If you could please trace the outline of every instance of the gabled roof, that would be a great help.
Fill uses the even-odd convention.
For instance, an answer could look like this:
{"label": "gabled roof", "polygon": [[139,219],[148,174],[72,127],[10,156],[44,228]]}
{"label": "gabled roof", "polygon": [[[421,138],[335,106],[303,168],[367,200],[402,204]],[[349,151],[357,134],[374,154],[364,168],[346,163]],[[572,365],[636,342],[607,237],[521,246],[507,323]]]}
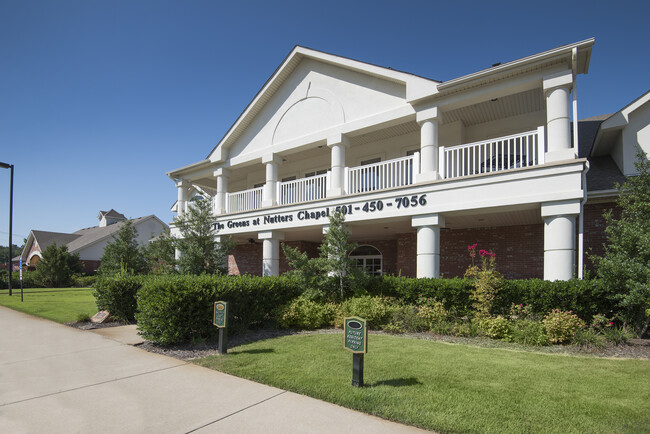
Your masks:
{"label": "gabled roof", "polygon": [[[23,259],[27,259],[25,256],[31,247],[32,243],[30,241],[35,238],[41,251],[45,250],[50,244],[67,245],[69,253],[76,253],[94,244],[107,239],[117,233],[127,220],[103,227],[96,226],[79,230],[71,234],[32,230],[22,253]],[[154,215],[151,215],[130,220],[135,227],[148,220],[155,219],[165,227],[168,226]]]}
{"label": "gabled roof", "polygon": [[629,118],[630,114],[650,102],[650,90],[649,90],[617,112],[613,114],[603,121],[601,125],[593,147],[590,154],[596,156],[603,155],[608,152],[613,144],[613,140],[618,132],[624,128],[629,122]]}
{"label": "gabled roof", "polygon": [[103,217],[108,217],[117,218],[121,219],[126,220],[126,218],[123,214],[119,213],[113,209],[108,210],[110,211],[100,211],[98,217],[99,220]]}
{"label": "gabled roof", "polygon": [[64,233],[53,232],[34,230],[33,229],[29,235],[33,234],[33,238],[37,243],[41,251],[46,249],[50,245],[55,243],[58,245],[66,245],[80,237],[80,235]]}
{"label": "gabled roof", "polygon": [[229,146],[249,124],[296,68],[303,59],[311,59],[393,82],[402,83],[406,86],[407,99],[410,93],[420,93],[424,91],[435,92],[436,87],[439,82],[431,79],[421,77],[393,69],[379,66],[327,53],[300,46],[296,46],[289,54],[275,71],[248,105],[215,148],[209,153],[206,159],[215,162],[214,151],[220,146]]}

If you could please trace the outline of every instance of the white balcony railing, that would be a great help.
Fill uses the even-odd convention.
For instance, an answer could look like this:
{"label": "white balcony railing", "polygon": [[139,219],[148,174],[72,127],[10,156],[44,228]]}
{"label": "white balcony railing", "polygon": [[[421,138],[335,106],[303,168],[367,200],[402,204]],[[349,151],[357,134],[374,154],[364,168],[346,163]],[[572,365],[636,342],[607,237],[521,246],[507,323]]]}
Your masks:
{"label": "white balcony railing", "polygon": [[494,139],[440,149],[440,175],[444,179],[494,172],[523,167],[539,165],[544,163],[544,128],[540,126],[537,130]]}
{"label": "white balcony railing", "polygon": [[279,182],[279,196],[278,201],[280,205],[284,205],[308,201],[325,199],[327,190],[327,181],[328,173],[290,181]]}
{"label": "white balcony railing", "polygon": [[230,213],[253,210],[262,208],[262,196],[263,186],[234,193],[226,193],[226,212]]}
{"label": "white balcony railing", "polygon": [[352,194],[364,192],[392,188],[413,184],[415,176],[419,173],[419,153],[416,152],[414,155],[352,168],[346,169],[346,190],[347,194]]}

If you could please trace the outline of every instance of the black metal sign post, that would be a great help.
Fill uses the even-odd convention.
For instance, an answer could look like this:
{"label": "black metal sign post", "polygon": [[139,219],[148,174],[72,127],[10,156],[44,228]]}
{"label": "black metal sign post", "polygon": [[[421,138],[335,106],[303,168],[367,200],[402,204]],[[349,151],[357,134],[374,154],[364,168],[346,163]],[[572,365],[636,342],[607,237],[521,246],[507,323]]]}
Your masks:
{"label": "black metal sign post", "polygon": [[227,354],[227,325],[228,307],[228,303],[224,301],[219,301],[214,303],[213,324],[220,329],[219,330],[218,353],[221,355]]}
{"label": "black metal sign post", "polygon": [[363,374],[364,376],[364,356],[367,351],[367,331],[366,320],[358,317],[349,317],[344,319],[344,347],[353,353],[353,360],[352,385],[356,387],[363,387],[364,383]]}

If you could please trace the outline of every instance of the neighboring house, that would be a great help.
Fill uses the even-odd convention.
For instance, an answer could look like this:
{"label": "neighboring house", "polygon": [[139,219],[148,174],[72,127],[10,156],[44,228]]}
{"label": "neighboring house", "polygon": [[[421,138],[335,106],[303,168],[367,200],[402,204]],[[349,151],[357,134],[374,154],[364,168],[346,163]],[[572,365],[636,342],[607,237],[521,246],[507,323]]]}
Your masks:
{"label": "neighboring house", "polygon": [[475,243],[498,254],[498,269],[508,278],[568,279],[581,273],[585,250],[597,251],[603,239],[602,210],[615,204],[616,193],[612,186],[633,172],[632,162],[639,146],[648,154],[648,93],[612,116],[583,120],[574,127],[570,119],[577,119],[576,79],[588,71],[594,39],[588,39],[442,82],[297,46],[282,63],[213,150],[203,160],[168,173],[179,189],[174,211],[184,214],[192,196],[198,194],[211,198],[219,235],[231,236],[238,244],[229,261],[230,273],[276,275],[289,269],[279,245],[283,242],[315,255],[328,225],[328,216],[338,209],[345,213],[352,240],[361,245],[351,256],[370,273],[424,277],[461,276],[469,263],[467,246]]}
{"label": "neighboring house", "polygon": [[[21,256],[24,264],[29,268],[34,268],[42,257],[42,253],[50,244],[67,245],[69,253],[78,253],[84,265],[84,272],[91,272],[96,271],[100,264],[106,245],[114,241],[114,237],[128,218],[112,209],[108,211],[100,211],[98,218],[100,222],[98,226],[79,230],[73,233],[63,233],[34,230],[30,231]],[[143,244],[161,233],[169,227],[154,215],[131,219],[133,228],[137,231],[137,243]]]}

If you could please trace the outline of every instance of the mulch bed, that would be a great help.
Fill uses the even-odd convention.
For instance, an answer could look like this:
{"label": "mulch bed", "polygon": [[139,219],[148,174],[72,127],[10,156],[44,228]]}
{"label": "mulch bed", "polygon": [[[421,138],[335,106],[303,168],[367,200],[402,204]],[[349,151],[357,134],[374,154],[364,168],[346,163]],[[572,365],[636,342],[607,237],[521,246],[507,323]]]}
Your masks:
{"label": "mulch bed", "polygon": [[[568,346],[557,345],[542,347],[530,347],[479,337],[471,338],[437,335],[430,333],[407,333],[399,336],[458,344],[462,344],[490,348],[503,348],[522,351],[540,352],[554,354],[564,354],[614,358],[625,358],[650,359],[650,339],[631,339],[625,344],[618,345],[608,344],[603,348]],[[164,346],[147,341],[137,346],[147,351],[183,360],[189,360],[218,354],[216,342],[187,343]],[[271,330],[261,329],[229,336],[228,343],[229,350],[238,346],[253,342],[282,336],[306,334],[342,334],[342,329],[324,329],[312,331],[278,330]],[[370,334],[389,334],[382,331],[371,331]]]}

